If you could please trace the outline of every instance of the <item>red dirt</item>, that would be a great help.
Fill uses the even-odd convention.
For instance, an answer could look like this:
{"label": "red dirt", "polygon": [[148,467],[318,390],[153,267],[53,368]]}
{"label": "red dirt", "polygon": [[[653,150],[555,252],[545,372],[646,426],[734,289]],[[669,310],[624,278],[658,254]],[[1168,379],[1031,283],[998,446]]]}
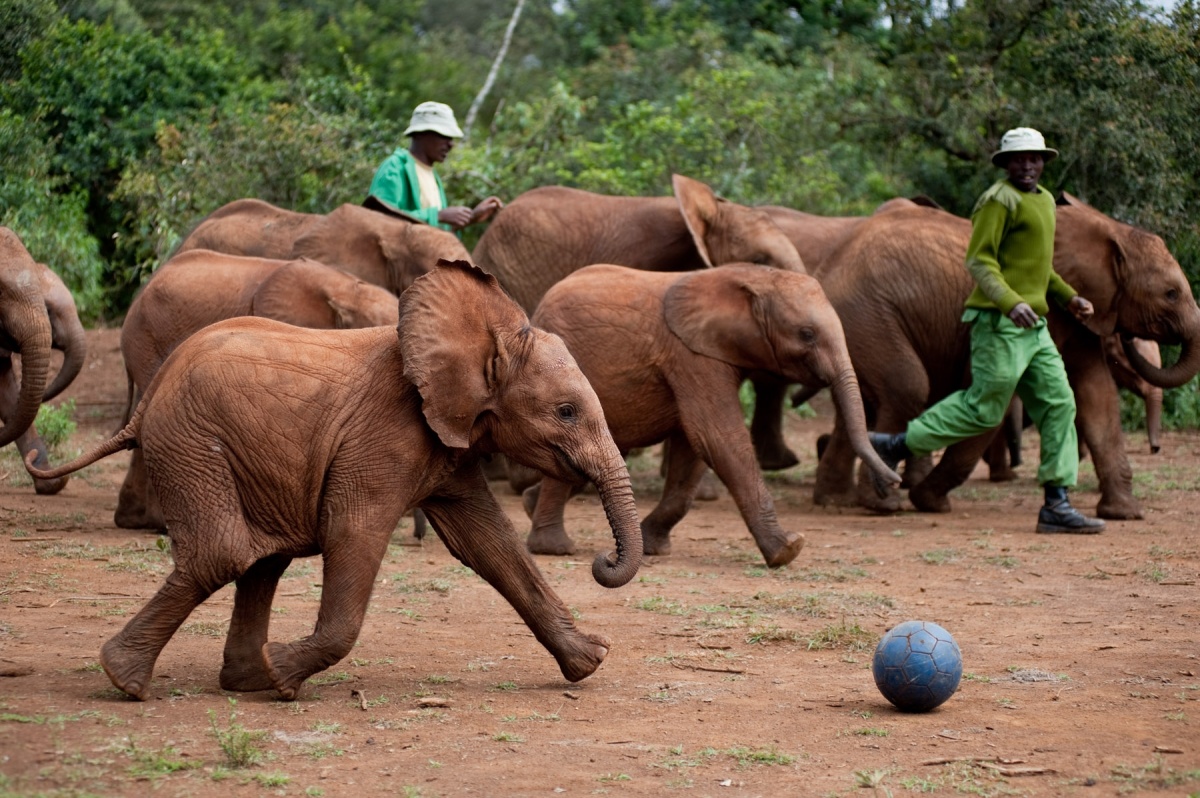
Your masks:
{"label": "red dirt", "polygon": [[[791,566],[769,573],[728,497],[697,505],[674,533],[674,554],[649,560],[633,583],[612,592],[590,578],[590,555],[610,543],[597,498],[584,494],[569,505],[567,523],[582,551],[575,559],[537,558],[583,629],[610,637],[611,654],[594,676],[570,685],[500,595],[455,561],[434,536],[416,546],[402,526],[381,569],[365,628],[352,656],[307,683],[296,703],[277,702],[270,693],[228,695],[216,684],[232,592],[227,587],[197,610],[162,653],[146,703],[124,699],[97,666],[98,650],[158,587],[170,564],[155,535],[116,529],[111,518],[128,454],[116,455],[77,476],[58,497],[36,497],[10,446],[0,463],[0,617],[0,795],[252,795],[522,796],[587,794],[733,796],[891,794],[913,791],[991,795],[1197,794],[1200,790],[1200,539],[1194,513],[1200,478],[1200,435],[1171,433],[1154,457],[1136,432],[1127,440],[1146,520],[1111,523],[1099,537],[1043,536],[1032,533],[1040,495],[1032,476],[1038,438],[1029,434],[1019,481],[992,485],[982,468],[957,492],[952,514],[878,516],[812,507],[813,442],[830,424],[829,406],[817,400],[817,419],[788,418],[787,434],[804,463],[770,480],[782,524],[807,534],[807,548]],[[963,652],[965,674],[959,692],[931,714],[907,715],[893,710],[874,688],[869,661],[879,634],[908,618],[932,620],[952,631]],[[89,363],[64,398],[75,397],[79,430],[56,460],[109,434],[121,413],[125,390],[116,329],[91,332]],[[311,631],[320,593],[319,561],[294,563],[277,596],[271,637],[292,640]],[[633,461],[640,510],[646,513],[656,502],[655,455]],[[215,732],[236,743],[240,730],[263,761],[245,768],[229,767]],[[1095,477],[1086,461],[1074,500],[1090,510],[1097,499]],[[498,482],[493,488],[520,529],[528,529],[517,498]]]}

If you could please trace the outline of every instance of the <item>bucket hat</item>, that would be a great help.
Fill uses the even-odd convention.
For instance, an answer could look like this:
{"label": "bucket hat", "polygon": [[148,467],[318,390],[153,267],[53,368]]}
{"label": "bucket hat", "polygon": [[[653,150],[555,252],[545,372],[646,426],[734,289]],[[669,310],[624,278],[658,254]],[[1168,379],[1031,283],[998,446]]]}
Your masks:
{"label": "bucket hat", "polygon": [[1018,152],[1036,152],[1042,154],[1045,161],[1049,161],[1058,155],[1058,150],[1046,147],[1043,135],[1035,129],[1024,127],[1018,127],[1008,131],[1002,136],[999,149],[992,154],[991,161],[996,166],[1001,166],[1002,156]]}
{"label": "bucket hat", "polygon": [[406,136],[421,132],[434,132],[450,138],[463,138],[463,133],[457,124],[453,110],[447,104],[429,101],[422,103],[415,108],[412,114],[409,125],[402,135]]}

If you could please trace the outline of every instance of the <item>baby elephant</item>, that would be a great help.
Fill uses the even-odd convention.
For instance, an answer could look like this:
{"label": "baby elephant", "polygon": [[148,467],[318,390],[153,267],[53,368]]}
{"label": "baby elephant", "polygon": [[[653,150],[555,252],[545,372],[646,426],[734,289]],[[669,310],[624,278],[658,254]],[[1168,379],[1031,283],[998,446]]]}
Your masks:
{"label": "baby elephant", "polygon": [[[404,511],[420,506],[451,553],[496,588],[512,605],[572,682],[593,673],[610,648],[606,638],[582,633],[537,568],[479,470],[479,454],[498,451],[565,481],[596,480],[616,539],[616,554],[597,556],[592,574],[604,587],[622,586],[634,576],[641,562],[641,539],[628,471],[608,431],[598,399],[559,338],[533,327],[493,278],[467,263],[442,261],[400,298],[400,327],[336,331],[304,329],[253,317],[220,322],[192,335],[164,362],[124,430],[66,466],[34,476],[62,476],[119,450],[140,446],[166,519],[176,567],[154,597],[101,651],[100,662],[117,688],[144,700],[158,653],[193,609],[226,583],[237,584],[220,683],[225,690],[275,690],[293,700],[305,679],[344,658],[360,632],[373,584],[393,530]],[[310,636],[287,644],[267,641],[271,604],[279,578],[294,557],[323,556],[323,590],[315,630]]]}
{"label": "baby elephant", "polygon": [[[610,265],[593,265],[578,271],[551,287],[534,313],[534,323],[561,336],[599,397],[614,440],[622,452],[667,440],[667,464],[662,501],[641,523],[644,553],[661,555],[670,552],[670,531],[685,515],[706,465],[711,467],[730,492],[769,567],[782,566],[796,558],[804,543],[803,534],[781,530],[768,489],[761,476],[739,399],[739,386],[749,375],[771,374],[793,383],[828,385],[845,419],[857,452],[886,483],[899,484],[899,477],[880,460],[869,443],[862,402],[839,318],[815,279],[802,274],[739,263],[697,272],[657,273]],[[574,548],[563,527],[563,509],[572,487],[549,476],[525,498],[534,523],[526,545],[537,554],[570,554]]]}

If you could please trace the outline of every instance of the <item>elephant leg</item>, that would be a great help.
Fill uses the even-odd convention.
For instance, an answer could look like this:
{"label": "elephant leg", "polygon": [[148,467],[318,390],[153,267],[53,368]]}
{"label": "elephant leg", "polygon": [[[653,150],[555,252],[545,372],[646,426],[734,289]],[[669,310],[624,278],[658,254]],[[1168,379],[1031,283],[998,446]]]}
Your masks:
{"label": "elephant leg", "polygon": [[579,632],[571,613],[551,588],[527,551],[508,517],[488,489],[477,469],[475,474],[460,472],[448,485],[454,494],[431,497],[422,504],[433,527],[453,555],[491,585],[510,603],[538,640],[555,658],[564,677],[573,682],[585,678],[597,669],[606,656],[611,645],[605,637]]}
{"label": "elephant leg", "polygon": [[[323,550],[323,590],[316,624],[312,635],[290,643],[266,642],[261,649],[261,655],[272,684],[284,700],[295,700],[305,679],[335,664],[348,654],[358,638],[368,605],[372,587],[398,517],[393,516],[389,522],[380,515],[355,514],[348,508],[328,508],[324,511],[329,527],[320,534],[328,542]],[[486,485],[481,472],[476,469],[482,482]]]}
{"label": "elephant leg", "polygon": [[1140,519],[1144,517],[1140,502],[1133,496],[1132,471],[1126,452],[1124,436],[1120,427],[1119,397],[1115,381],[1103,358],[1102,351],[1098,343],[1094,348],[1070,352],[1070,361],[1065,358],[1077,405],[1077,425],[1081,440],[1090,452],[1098,481],[1101,497],[1095,513],[1104,519]]}
{"label": "elephant leg", "polygon": [[[43,469],[50,468],[49,455],[47,446],[37,433],[35,428],[32,426],[17,438],[16,443],[23,462],[29,452],[36,451],[37,455],[33,462],[36,467]],[[39,495],[54,495],[61,491],[69,480],[69,475],[60,478],[48,480],[34,479],[35,492]]]}
{"label": "elephant leg", "polygon": [[545,476],[541,482],[528,488],[523,495],[523,502],[532,522],[532,528],[525,542],[530,553],[562,556],[575,554],[575,546],[565,529],[564,513],[567,501],[581,490],[583,486],[574,486]]}
{"label": "elephant leg", "polygon": [[[768,566],[774,568],[788,564],[799,554],[806,540],[802,534],[783,530],[779,525],[772,499],[757,464],[752,443],[746,434],[740,406],[735,393],[726,401],[724,391],[713,387],[703,401],[680,405],[682,425],[691,448],[711,467],[728,489]],[[703,393],[697,385],[694,393]]]}
{"label": "elephant leg", "polygon": [[993,482],[1003,482],[1015,480],[1016,476],[1010,465],[1010,450],[1008,442],[1003,434],[998,433],[992,437],[983,457],[989,468],[989,480]]}
{"label": "elephant leg", "polygon": [[264,664],[261,651],[267,641],[272,601],[280,578],[292,561],[292,557],[273,555],[257,561],[237,579],[233,613],[223,655],[223,666],[218,680],[223,690],[246,692],[270,689],[274,686]]}
{"label": "elephant leg", "polygon": [[418,508],[413,510],[412,514],[413,524],[413,537],[418,541],[423,540],[427,532],[427,521],[423,511]]}
{"label": "elephant leg", "polygon": [[711,473],[704,462],[696,454],[684,435],[675,432],[667,441],[668,445],[664,447],[666,469],[662,496],[657,506],[642,520],[643,554],[648,555],[667,555],[671,552],[670,532],[689,510],[694,496],[704,476]]}
{"label": "elephant leg", "polygon": [[936,466],[924,480],[909,490],[909,499],[920,512],[944,513],[951,511],[951,504],[948,496],[949,492],[966,481],[996,435],[989,433],[964,440],[947,448]]}
{"label": "elephant leg", "polygon": [[164,531],[166,526],[156,492],[148,477],[142,448],[136,448],[132,450],[127,472],[118,496],[117,508],[114,514],[114,523],[117,527],[127,529],[149,529]]}
{"label": "elephant leg", "polygon": [[856,457],[840,415],[835,415],[834,429],[826,438],[818,463],[813,498],[814,504],[821,506],[851,506],[857,503],[854,485],[854,465]]}
{"label": "elephant leg", "polygon": [[[196,539],[190,522],[181,522],[176,531],[174,554],[177,566],[167,577],[163,586],[121,631],[102,646],[100,663],[114,685],[134,698],[145,701],[155,662],[162,649],[191,612],[214,592],[237,577],[239,570],[237,563],[222,550],[197,551],[185,542]],[[218,534],[204,536],[206,540],[243,540],[248,533],[243,524],[240,529],[216,530]]]}
{"label": "elephant leg", "polygon": [[[716,501],[720,495],[719,480],[707,468],[703,473],[692,497],[695,501]],[[660,476],[666,478],[670,459],[670,438],[662,443],[662,458],[660,468]]]}
{"label": "elephant leg", "polygon": [[772,376],[754,379],[755,404],[751,427],[751,431],[756,457],[761,468],[767,470],[781,470],[797,465],[799,460],[795,453],[788,447],[783,437],[782,424],[784,403],[788,384]]}

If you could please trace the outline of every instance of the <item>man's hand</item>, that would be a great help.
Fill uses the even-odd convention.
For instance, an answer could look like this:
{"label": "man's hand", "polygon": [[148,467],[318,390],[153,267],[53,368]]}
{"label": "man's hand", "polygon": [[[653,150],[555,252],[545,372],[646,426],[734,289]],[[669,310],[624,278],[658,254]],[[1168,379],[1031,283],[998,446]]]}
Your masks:
{"label": "man's hand", "polygon": [[466,226],[472,222],[472,209],[465,206],[452,206],[440,210],[438,214],[438,221],[448,225],[457,230]]}
{"label": "man's hand", "polygon": [[1032,328],[1037,324],[1039,317],[1029,304],[1022,302],[1016,305],[1009,313],[1008,316],[1015,325],[1022,328]]}
{"label": "man's hand", "polygon": [[485,221],[495,214],[496,212],[504,207],[504,203],[496,196],[490,196],[481,202],[473,209],[470,223],[475,223]]}
{"label": "man's hand", "polygon": [[1081,296],[1075,295],[1068,303],[1066,308],[1075,318],[1078,321],[1085,324],[1094,315],[1094,308],[1091,302]]}

